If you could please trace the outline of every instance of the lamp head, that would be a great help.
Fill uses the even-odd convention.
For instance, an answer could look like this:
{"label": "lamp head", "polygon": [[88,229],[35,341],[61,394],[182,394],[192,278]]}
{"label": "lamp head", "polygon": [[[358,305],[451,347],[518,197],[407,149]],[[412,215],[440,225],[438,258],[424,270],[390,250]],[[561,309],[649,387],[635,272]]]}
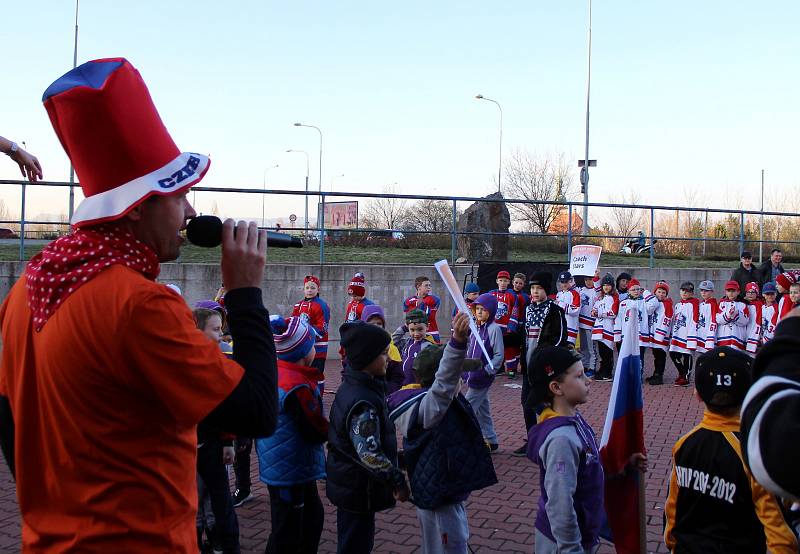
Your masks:
{"label": "lamp head", "polygon": [[481,94],[479,94],[474,97],[477,99],[482,99],[485,97]]}
{"label": "lamp head", "polygon": [[302,124],[298,122],[294,123],[294,126],[302,126]]}

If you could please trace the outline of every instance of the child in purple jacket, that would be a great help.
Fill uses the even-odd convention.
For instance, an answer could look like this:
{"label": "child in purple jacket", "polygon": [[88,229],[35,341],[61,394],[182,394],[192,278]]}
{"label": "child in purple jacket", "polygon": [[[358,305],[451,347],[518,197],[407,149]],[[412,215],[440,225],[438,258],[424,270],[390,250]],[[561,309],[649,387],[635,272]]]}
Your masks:
{"label": "child in purple jacket", "polygon": [[535,554],[552,554],[563,552],[592,554],[597,550],[603,509],[604,473],[594,432],[577,410],[578,405],[586,403],[589,392],[589,381],[584,372],[580,355],[573,350],[561,347],[545,347],[536,352],[532,362],[532,394],[547,407],[538,415],[538,424],[530,428],[527,455],[539,468],[541,494],[535,524]]}
{"label": "child in purple jacket", "polygon": [[[478,297],[473,305],[475,310],[478,335],[471,335],[466,357],[473,359],[481,359],[483,363],[482,367],[464,374],[464,380],[469,389],[465,396],[470,404],[478,420],[484,437],[491,452],[496,452],[499,448],[497,436],[494,427],[488,393],[498,371],[502,370],[504,361],[504,348],[502,328],[494,320],[498,305],[496,297],[489,292]],[[492,360],[487,362],[478,341],[482,342]]]}

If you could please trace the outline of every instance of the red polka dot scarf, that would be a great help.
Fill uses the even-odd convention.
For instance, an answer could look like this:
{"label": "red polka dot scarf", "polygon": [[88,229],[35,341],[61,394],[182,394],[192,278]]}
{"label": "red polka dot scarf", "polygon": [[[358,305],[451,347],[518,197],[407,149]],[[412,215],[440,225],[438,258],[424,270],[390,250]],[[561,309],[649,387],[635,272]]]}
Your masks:
{"label": "red polka dot scarf", "polygon": [[152,281],[158,276],[160,268],[156,252],[129,233],[111,224],[77,230],[50,243],[28,263],[25,271],[28,300],[28,305],[31,310],[35,329],[39,332],[47,321],[64,301],[81,286],[107,268],[115,264],[123,264],[141,273]]}

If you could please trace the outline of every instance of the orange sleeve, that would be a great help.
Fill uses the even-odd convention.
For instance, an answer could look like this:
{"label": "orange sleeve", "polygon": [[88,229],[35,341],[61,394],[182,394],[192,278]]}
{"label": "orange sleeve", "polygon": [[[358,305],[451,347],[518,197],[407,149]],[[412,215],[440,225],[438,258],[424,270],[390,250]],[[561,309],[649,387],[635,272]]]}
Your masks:
{"label": "orange sleeve", "polygon": [[226,357],[217,344],[210,340],[196,327],[189,308],[182,298],[162,287],[164,291],[154,290],[136,297],[131,310],[124,340],[129,370],[137,373],[151,388],[177,422],[186,425],[196,425],[229,395],[244,375],[244,369],[234,361]]}

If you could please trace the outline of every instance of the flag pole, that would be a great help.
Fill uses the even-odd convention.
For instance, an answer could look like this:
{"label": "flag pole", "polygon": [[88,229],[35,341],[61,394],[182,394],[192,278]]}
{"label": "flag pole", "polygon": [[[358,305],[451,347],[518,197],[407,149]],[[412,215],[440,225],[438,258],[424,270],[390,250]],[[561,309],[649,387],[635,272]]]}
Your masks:
{"label": "flag pole", "polygon": [[646,512],[646,500],[645,473],[639,470],[638,505],[639,503],[639,532],[640,554],[647,554],[647,534],[646,523],[647,519]]}

